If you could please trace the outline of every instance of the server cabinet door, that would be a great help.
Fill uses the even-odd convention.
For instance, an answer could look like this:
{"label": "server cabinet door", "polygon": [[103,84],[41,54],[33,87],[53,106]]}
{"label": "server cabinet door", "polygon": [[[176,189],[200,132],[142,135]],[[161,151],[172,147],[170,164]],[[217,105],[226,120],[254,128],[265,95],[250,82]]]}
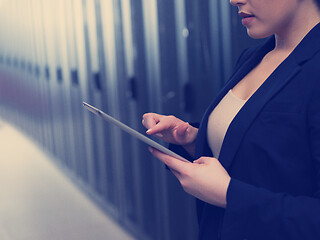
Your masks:
{"label": "server cabinet door", "polygon": [[[220,52],[219,29],[214,29],[212,24],[216,21],[215,16],[212,16],[208,5],[220,1],[203,1],[199,2],[193,1],[185,1],[185,12],[187,35],[187,43],[188,75],[188,81],[185,87],[185,96],[186,110],[189,117],[189,121],[194,122],[199,122],[205,109],[217,91],[221,77],[220,62]],[[214,31],[213,37],[215,38],[211,39],[211,32]]]}
{"label": "server cabinet door", "polygon": [[[142,0],[143,19],[145,51],[146,66],[145,66],[147,75],[147,92],[150,105],[148,111],[162,113],[164,111],[162,102],[164,91],[162,84],[160,37],[159,34],[159,12],[158,5],[159,1],[155,0]],[[148,229],[152,237],[156,239],[169,239],[169,230],[166,222],[168,219],[168,209],[166,175],[163,165],[157,160],[153,159],[152,162],[152,168],[145,170],[153,173],[153,184],[158,187],[154,191],[149,193],[154,195],[155,201],[155,209],[152,213],[154,217],[153,225]]]}
{"label": "server cabinet door", "polygon": [[69,93],[66,93],[70,96],[68,100],[70,101],[70,110],[71,128],[73,128],[73,141],[75,164],[75,168],[74,170],[77,176],[81,178],[83,181],[88,182],[88,170],[87,165],[85,137],[84,126],[84,110],[82,106],[82,93],[80,84],[79,79],[79,64],[78,51],[84,51],[77,48],[77,38],[75,38],[75,32],[76,28],[74,14],[74,1],[66,1],[64,4],[64,8],[66,31],[67,55],[68,65],[67,74],[69,78]]}
{"label": "server cabinet door", "polygon": [[55,20],[58,13],[58,5],[53,1],[49,1],[43,4],[44,20],[45,37],[47,45],[48,63],[48,72],[50,72],[50,79],[49,84],[51,94],[50,95],[52,114],[52,119],[53,127],[55,152],[58,159],[62,161],[62,163],[71,168],[71,163],[69,155],[68,146],[69,141],[68,126],[65,122],[66,117],[66,105],[64,84],[63,77],[61,57],[60,41],[59,26]]}
{"label": "server cabinet door", "polygon": [[44,29],[44,18],[42,8],[42,1],[34,0],[30,2],[31,16],[33,19],[33,26],[35,40],[34,41],[36,57],[38,63],[36,65],[34,71],[35,72],[34,77],[38,78],[38,90],[35,91],[39,93],[39,101],[35,107],[37,108],[38,116],[37,122],[40,124],[42,132],[42,139],[38,139],[39,143],[44,147],[50,151],[53,151],[53,134],[52,129],[50,101],[50,91],[46,76],[45,68],[48,64],[47,58]]}
{"label": "server cabinet door", "polygon": [[[24,91],[20,91],[21,95],[20,94],[16,96],[21,106],[16,105],[18,111],[20,109],[26,109],[22,113],[25,117],[25,129],[31,137],[42,140],[42,130],[40,122],[40,94],[38,82],[39,81],[38,62],[38,54],[39,50],[36,44],[36,33],[35,29],[33,11],[31,3],[24,3],[25,18],[24,19],[27,29],[29,29],[27,40],[28,44],[28,50],[27,54],[29,63],[28,64],[28,74],[24,74],[22,75],[20,71],[16,71],[14,75],[15,80]],[[12,65],[13,69],[18,67],[17,53],[15,49],[14,52]],[[13,1],[12,6],[16,8],[22,8],[17,3]],[[14,45],[21,41],[20,39],[13,39],[13,43]],[[16,32],[17,31],[16,27],[13,27],[13,31]]]}
{"label": "server cabinet door", "polygon": [[[111,0],[105,1],[99,1],[100,7],[100,11],[98,15],[100,20],[101,40],[103,44],[103,67],[105,88],[103,91],[103,100],[105,104],[105,108],[107,112],[116,118],[128,123],[128,105],[126,100],[125,83],[125,66],[123,48],[123,38],[121,20],[121,7],[120,2]],[[125,192],[125,170],[126,166],[124,160],[130,161],[130,157],[132,156],[128,137],[121,130],[108,124],[109,125],[105,125],[105,133],[106,143],[111,146],[112,150],[109,154],[107,159],[104,159],[107,163],[106,171],[108,180],[107,187],[110,191],[108,197],[109,202],[115,206],[121,219],[125,218],[126,197]]]}
{"label": "server cabinet door", "polygon": [[[74,62],[75,66],[72,74],[76,74],[77,81],[73,83],[77,96],[81,97],[75,104],[79,109],[82,101],[90,102],[90,91],[92,78],[90,78],[91,74],[91,70],[88,66],[90,61],[90,57],[89,52],[86,52],[86,48],[85,31],[85,24],[84,17],[85,15],[82,0],[73,0],[73,6],[72,4],[73,13],[73,17],[74,27],[73,27],[75,39],[74,40],[74,44],[75,52],[74,57],[76,58]],[[81,144],[84,144],[85,151],[82,154],[85,152],[84,160],[82,168],[87,169],[84,173],[87,180],[92,189],[96,189],[96,179],[95,172],[96,160],[93,152],[94,140],[92,132],[93,131],[91,123],[92,117],[89,112],[80,109],[79,116],[81,122],[79,127],[83,127],[81,134],[83,134],[83,140]]]}
{"label": "server cabinet door", "polygon": [[53,89],[51,89],[53,77],[52,79],[52,69],[50,68],[50,64],[53,60],[53,56],[51,52],[53,43],[51,37],[51,30],[53,29],[48,29],[49,26],[51,26],[49,16],[46,15],[47,9],[42,0],[37,3],[37,11],[39,11],[39,18],[41,18],[40,22],[39,31],[39,41],[43,42],[42,47],[42,64],[44,75],[42,82],[43,86],[43,97],[45,100],[43,104],[43,111],[44,115],[43,119],[46,130],[47,128],[48,140],[48,145],[47,147],[54,155],[59,156],[58,146],[55,143],[55,135],[56,137],[55,126],[56,126],[52,101],[53,100],[52,93]]}
{"label": "server cabinet door", "polygon": [[68,53],[70,53],[68,48],[67,41],[67,28],[68,24],[66,16],[70,14],[67,10],[67,5],[64,0],[59,0],[54,2],[56,3],[58,13],[57,24],[57,41],[58,45],[57,56],[57,69],[58,91],[64,102],[64,107],[60,106],[61,110],[64,127],[65,143],[67,147],[65,155],[67,159],[66,158],[66,162],[69,163],[70,167],[74,172],[78,172],[78,160],[82,160],[76,158],[76,147],[75,143],[77,142],[74,131],[75,131],[72,116],[72,99],[70,94],[71,86],[71,80],[69,58]]}
{"label": "server cabinet door", "polygon": [[[161,103],[164,114],[172,114],[186,120],[188,114],[183,112],[187,110],[184,100],[184,92],[188,78],[187,74],[183,73],[187,68],[187,60],[182,58],[184,53],[182,48],[186,46],[186,40],[188,37],[188,30],[185,24],[185,5],[184,1],[175,1],[166,0],[162,1],[158,1],[159,41],[160,51],[160,61],[162,96]],[[165,182],[166,186],[166,205],[167,209],[166,222],[166,227],[168,239],[195,239],[197,235],[195,204],[195,199],[184,192],[175,177],[167,170]]]}
{"label": "server cabinet door", "polygon": [[[41,52],[38,35],[36,18],[38,18],[38,13],[33,6],[33,1],[30,1],[27,9],[25,9],[28,14],[29,21],[30,27],[29,29],[31,36],[32,43],[31,48],[31,56],[30,56],[32,63],[32,75],[29,77],[31,78],[29,82],[32,88],[33,97],[28,101],[34,100],[34,107],[33,111],[29,112],[30,116],[32,119],[33,131],[30,135],[40,142],[40,144],[45,142],[43,127],[41,119],[42,113],[41,109],[42,109],[41,105],[42,101],[41,96],[42,91],[41,90],[41,80],[40,82],[41,74],[39,64],[40,64],[41,58],[40,52]],[[18,65],[18,61],[16,56],[14,66],[17,67]]]}
{"label": "server cabinet door", "polygon": [[[118,106],[119,116],[122,121],[136,129],[141,129],[141,114],[138,109],[144,105],[138,106],[139,91],[136,90],[141,83],[141,79],[136,78],[134,67],[134,60],[135,56],[132,29],[132,8],[130,0],[123,0],[119,1],[113,1],[114,23],[115,51],[116,58],[114,59],[116,68],[116,77]],[[123,219],[125,225],[130,229],[137,231],[142,224],[142,214],[143,208],[141,198],[143,193],[141,187],[139,166],[141,163],[142,157],[139,150],[139,142],[135,139],[125,133],[121,132],[120,146],[117,150],[120,152],[119,157],[121,157],[121,172],[117,172],[118,176],[119,185],[122,191],[120,196],[123,200],[119,206]]]}
{"label": "server cabinet door", "polygon": [[[83,5],[84,23],[85,45],[87,60],[86,58],[87,79],[88,83],[85,85],[88,90],[88,95],[87,102],[91,103],[99,108],[103,108],[102,97],[102,89],[103,87],[101,79],[99,56],[100,51],[97,38],[96,4],[94,0],[85,0],[87,1],[82,1]],[[91,172],[89,175],[89,181],[98,195],[103,198],[107,191],[106,186],[107,181],[105,171],[105,158],[107,157],[105,149],[109,147],[105,143],[103,128],[104,125],[103,120],[94,116],[89,112],[85,112],[85,118],[87,122],[87,126],[86,137],[92,139],[92,158],[90,161],[90,168]]]}
{"label": "server cabinet door", "polygon": [[[130,173],[134,182],[135,192],[127,193],[130,196],[135,199],[135,204],[127,208],[127,212],[132,214],[131,219],[136,220],[135,227],[135,231],[143,238],[159,239],[158,231],[161,229],[161,219],[158,214],[163,208],[159,207],[159,189],[157,182],[159,178],[157,172],[161,167],[156,166],[157,160],[153,159],[147,149],[147,145],[132,139],[132,147],[133,155],[131,164],[132,168]],[[142,115],[152,109],[156,111],[151,105],[154,105],[152,98],[157,96],[151,96],[155,92],[150,93],[150,81],[148,76],[150,76],[150,70],[147,66],[150,59],[147,52],[149,42],[146,37],[145,11],[149,10],[142,1],[124,1],[128,3],[122,3],[131,7],[131,15],[132,39],[126,37],[125,43],[127,44],[131,42],[132,46],[131,53],[126,50],[126,56],[128,67],[131,63],[133,66],[128,68],[127,72],[129,81],[128,83],[129,87],[128,96],[130,100],[130,120],[133,125],[143,133],[146,129],[141,125]],[[125,14],[125,6],[123,6],[123,17],[128,18],[128,14]],[[137,206],[133,213],[130,208]],[[127,189],[131,186],[127,184]],[[129,63],[129,60],[134,62]]]}

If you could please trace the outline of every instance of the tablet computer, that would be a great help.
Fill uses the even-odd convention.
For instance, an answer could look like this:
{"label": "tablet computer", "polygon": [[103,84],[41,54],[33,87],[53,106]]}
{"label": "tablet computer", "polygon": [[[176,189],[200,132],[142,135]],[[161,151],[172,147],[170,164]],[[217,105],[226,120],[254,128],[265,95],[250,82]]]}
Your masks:
{"label": "tablet computer", "polygon": [[85,102],[83,102],[83,106],[88,110],[97,115],[108,122],[113,124],[129,134],[134,137],[140,140],[150,146],[160,151],[176,158],[180,160],[189,162],[184,158],[165,147],[155,141],[135,130],[121,122],[116,119],[105,113],[101,110],[97,108],[92,106]]}

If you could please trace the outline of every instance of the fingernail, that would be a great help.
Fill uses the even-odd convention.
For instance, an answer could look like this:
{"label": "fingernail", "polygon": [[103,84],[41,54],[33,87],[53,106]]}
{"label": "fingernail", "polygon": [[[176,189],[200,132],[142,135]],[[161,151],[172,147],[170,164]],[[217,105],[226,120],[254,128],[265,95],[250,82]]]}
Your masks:
{"label": "fingernail", "polygon": [[153,148],[149,147],[148,146],[148,150],[152,153],[153,152]]}
{"label": "fingernail", "polygon": [[152,130],[150,129],[149,129],[145,132],[148,133]]}

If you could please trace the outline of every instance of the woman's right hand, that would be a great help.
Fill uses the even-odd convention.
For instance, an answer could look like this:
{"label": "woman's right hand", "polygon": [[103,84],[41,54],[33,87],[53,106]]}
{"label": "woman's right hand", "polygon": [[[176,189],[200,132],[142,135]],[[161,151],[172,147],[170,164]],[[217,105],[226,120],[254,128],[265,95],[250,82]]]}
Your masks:
{"label": "woman's right hand", "polygon": [[154,113],[147,113],[143,115],[142,124],[148,129],[146,133],[149,135],[153,135],[164,141],[174,144],[181,145],[185,147],[190,154],[190,151],[193,152],[195,140],[198,132],[198,129],[189,125],[189,123],[183,121],[173,116],[167,116]]}

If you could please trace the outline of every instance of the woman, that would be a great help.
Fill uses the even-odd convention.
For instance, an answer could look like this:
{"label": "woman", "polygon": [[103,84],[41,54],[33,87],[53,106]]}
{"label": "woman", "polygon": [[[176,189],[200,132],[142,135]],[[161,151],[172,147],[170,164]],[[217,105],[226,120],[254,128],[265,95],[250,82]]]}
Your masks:
{"label": "woman", "polygon": [[[186,191],[198,198],[199,239],[320,239],[320,67],[320,0],[231,0],[231,4],[237,6],[244,25],[252,38],[262,38],[270,36],[266,42],[243,52],[229,81],[208,108],[198,129],[172,116],[166,116],[150,113],[143,115],[143,123],[149,135],[155,135],[165,141],[182,146],[195,161],[188,163],[177,160],[154,149],[149,150],[170,168]],[[181,149],[176,148],[181,154]]]}

